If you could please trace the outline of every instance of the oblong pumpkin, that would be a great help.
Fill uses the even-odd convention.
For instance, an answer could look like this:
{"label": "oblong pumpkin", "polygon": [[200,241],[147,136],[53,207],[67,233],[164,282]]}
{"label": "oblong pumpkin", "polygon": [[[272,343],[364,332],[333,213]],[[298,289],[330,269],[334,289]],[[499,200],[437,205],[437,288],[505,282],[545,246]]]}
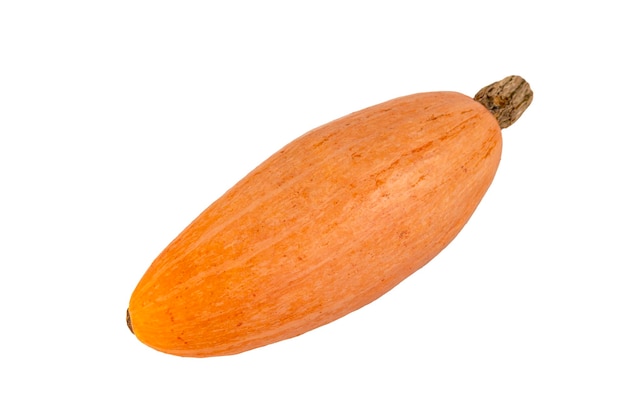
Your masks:
{"label": "oblong pumpkin", "polygon": [[500,160],[502,146],[501,131],[497,118],[482,104],[457,92],[437,92],[409,95],[358,111],[308,132],[271,156],[199,215],[153,262],[133,292],[127,314],[128,325],[139,340],[155,349],[174,355],[199,357],[234,354],[290,338],[333,321],[377,299],[436,256],[457,235],[476,208],[493,179]]}

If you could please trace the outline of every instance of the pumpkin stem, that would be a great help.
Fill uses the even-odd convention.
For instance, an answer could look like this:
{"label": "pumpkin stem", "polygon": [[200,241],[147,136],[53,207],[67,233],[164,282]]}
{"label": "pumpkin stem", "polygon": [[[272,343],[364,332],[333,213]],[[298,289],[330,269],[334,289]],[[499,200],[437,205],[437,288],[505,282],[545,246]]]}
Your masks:
{"label": "pumpkin stem", "polygon": [[126,321],[127,325],[131,332],[131,333],[135,334],[134,333],[130,316],[129,309],[127,309],[126,316]]}
{"label": "pumpkin stem", "polygon": [[503,129],[513,124],[531,104],[533,97],[533,93],[528,83],[521,77],[514,75],[505,78],[502,80],[489,85],[483,88],[475,95],[474,99],[484,105],[496,118],[502,130]]}

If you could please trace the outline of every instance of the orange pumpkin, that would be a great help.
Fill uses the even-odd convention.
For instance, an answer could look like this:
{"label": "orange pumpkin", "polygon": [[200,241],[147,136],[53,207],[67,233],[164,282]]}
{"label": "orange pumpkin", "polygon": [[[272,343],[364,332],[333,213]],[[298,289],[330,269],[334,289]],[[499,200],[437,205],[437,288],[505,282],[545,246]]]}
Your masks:
{"label": "orange pumpkin", "polygon": [[459,232],[471,216],[493,180],[502,153],[501,129],[516,120],[533,98],[526,81],[513,75],[480,91],[476,100],[455,92],[422,93],[397,98],[351,114],[306,133],[275,153],[200,214],[153,262],[133,292],[127,314],[127,323],[139,340],[157,350],[175,355],[200,357],[235,354],[295,336],[331,322],[377,299],[436,256]]}

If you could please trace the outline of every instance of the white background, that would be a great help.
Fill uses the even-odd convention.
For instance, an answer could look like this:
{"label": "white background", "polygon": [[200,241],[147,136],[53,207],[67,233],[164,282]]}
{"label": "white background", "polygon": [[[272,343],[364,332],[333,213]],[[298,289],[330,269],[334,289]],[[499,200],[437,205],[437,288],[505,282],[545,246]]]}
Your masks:
{"label": "white background", "polygon": [[[0,2],[0,415],[271,416],[626,416],[626,319],[624,109],[624,15],[618,2],[380,1],[253,2],[151,1],[15,1]],[[197,214],[270,154],[309,129],[361,108],[402,95],[425,91],[451,90],[473,95],[480,87],[511,74],[523,75],[535,90],[535,102],[517,123],[504,131],[504,153],[495,182],[465,229],[437,258],[378,301],[338,321],[297,338],[236,356],[204,359],[180,358],[159,353],[139,343],[125,326],[125,312],[130,294],[151,261]]]}

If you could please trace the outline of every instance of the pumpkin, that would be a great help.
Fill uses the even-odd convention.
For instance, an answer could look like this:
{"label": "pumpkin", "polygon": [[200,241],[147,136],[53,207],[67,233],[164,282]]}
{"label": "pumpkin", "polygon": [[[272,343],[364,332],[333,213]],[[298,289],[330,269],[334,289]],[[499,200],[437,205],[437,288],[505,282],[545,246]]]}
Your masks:
{"label": "pumpkin", "polygon": [[283,147],[214,202],[174,239],[149,267],[130,298],[126,324],[141,342],[159,351],[180,356],[204,357],[236,354],[299,335],[333,321],[379,298],[436,256],[456,236],[469,219],[492,182],[501,157],[501,129],[512,124],[532,101],[532,92],[523,78],[514,75],[482,89],[474,99],[456,92],[421,93],[401,97],[358,111],[312,130]]}

